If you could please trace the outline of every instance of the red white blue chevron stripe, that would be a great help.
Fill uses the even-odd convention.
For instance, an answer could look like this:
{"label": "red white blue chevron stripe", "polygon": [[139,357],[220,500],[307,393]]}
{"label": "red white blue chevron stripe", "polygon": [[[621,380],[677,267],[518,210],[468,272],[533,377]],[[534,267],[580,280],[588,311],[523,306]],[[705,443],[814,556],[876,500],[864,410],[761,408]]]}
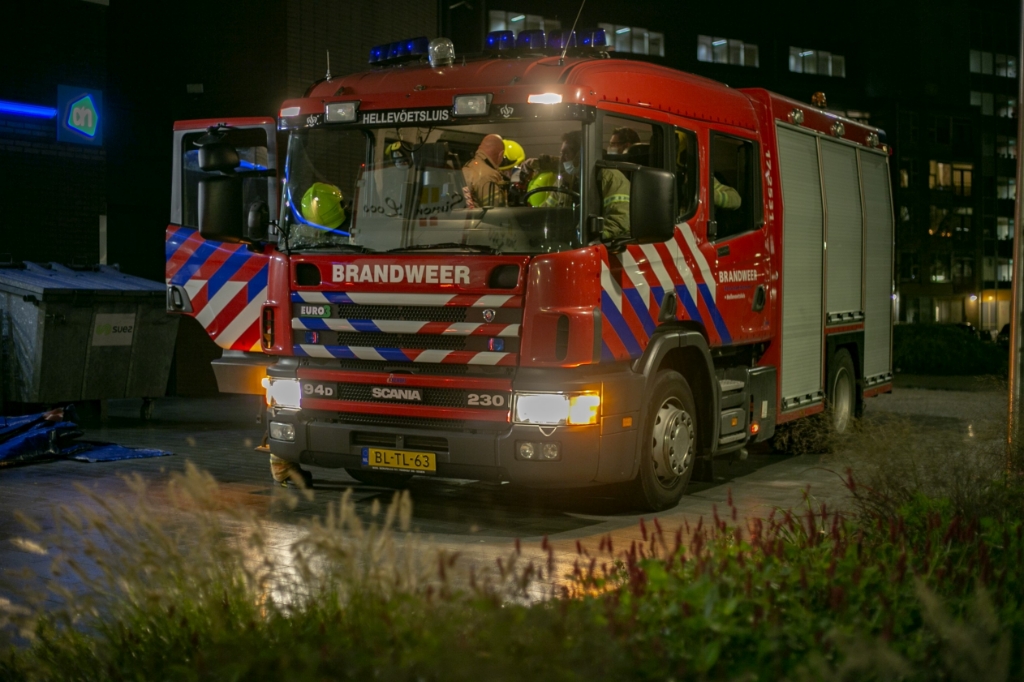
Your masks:
{"label": "red white blue chevron stripe", "polygon": [[172,226],[166,231],[165,250],[166,265],[165,274],[167,284],[181,286],[188,295],[195,318],[220,347],[228,350],[260,351],[259,317],[261,308],[267,297],[268,260],[266,256],[248,251],[244,246],[204,240],[194,228]]}
{"label": "red white blue chevron stripe", "polygon": [[641,356],[656,327],[660,306],[666,291],[675,290],[679,303],[676,315],[679,320],[691,320],[701,323],[707,331],[713,345],[731,344],[731,336],[716,303],[717,287],[712,271],[688,224],[676,225],[675,237],[663,243],[629,246],[621,253],[611,255],[602,250],[601,284],[602,288],[601,313],[607,324],[602,325],[602,359],[606,361],[625,360]]}
{"label": "red white blue chevron stripe", "polygon": [[293,348],[294,355],[302,357],[334,358],[397,362],[434,363],[504,366],[516,364],[516,353],[482,351],[454,351],[435,349],[408,349],[327,345],[295,344]]}

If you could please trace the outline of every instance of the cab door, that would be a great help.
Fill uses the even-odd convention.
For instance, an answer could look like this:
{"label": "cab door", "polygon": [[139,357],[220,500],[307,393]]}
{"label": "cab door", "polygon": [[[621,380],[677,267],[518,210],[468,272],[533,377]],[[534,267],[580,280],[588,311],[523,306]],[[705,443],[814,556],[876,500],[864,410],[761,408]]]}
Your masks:
{"label": "cab door", "polygon": [[741,345],[767,339],[770,335],[770,240],[765,225],[763,205],[763,175],[759,142],[751,136],[738,132],[709,129],[707,133],[707,169],[702,178],[701,194],[706,222],[693,231],[691,249],[699,262],[707,288],[703,293],[721,343],[725,345]]}
{"label": "cab door", "polygon": [[[175,123],[174,132],[172,191],[170,219],[165,238],[165,273],[168,311],[192,316],[200,323],[214,342],[224,350],[260,351],[259,313],[267,295],[269,255],[252,252],[245,245],[203,240],[198,231],[198,181],[207,174],[199,168],[197,142],[212,129],[238,150],[243,166],[275,170],[278,164],[276,126],[273,117],[251,118],[182,121]],[[272,176],[244,179],[243,196],[247,205],[257,201],[267,202],[271,217],[278,213],[278,183]]]}

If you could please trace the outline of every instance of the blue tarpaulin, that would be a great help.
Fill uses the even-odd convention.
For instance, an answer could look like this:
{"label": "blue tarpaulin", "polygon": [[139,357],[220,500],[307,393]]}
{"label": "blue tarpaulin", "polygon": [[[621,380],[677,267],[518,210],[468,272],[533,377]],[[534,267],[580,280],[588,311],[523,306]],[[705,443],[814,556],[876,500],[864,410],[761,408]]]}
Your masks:
{"label": "blue tarpaulin", "polygon": [[92,462],[163,456],[172,453],[153,449],[129,448],[110,443],[76,440],[83,435],[74,421],[75,417],[73,407],[48,412],[16,417],[0,417],[0,467],[5,466],[71,458],[81,461]]}

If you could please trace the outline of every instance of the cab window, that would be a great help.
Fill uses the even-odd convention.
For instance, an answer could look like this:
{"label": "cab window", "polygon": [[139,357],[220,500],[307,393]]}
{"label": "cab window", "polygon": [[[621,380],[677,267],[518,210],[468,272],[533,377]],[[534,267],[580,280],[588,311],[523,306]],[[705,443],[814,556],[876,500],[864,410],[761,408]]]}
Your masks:
{"label": "cab window", "polygon": [[757,189],[758,174],[754,142],[748,140],[718,133],[711,133],[711,176],[708,184],[709,202],[711,206],[712,223],[709,227],[709,238],[718,241],[758,228],[760,218],[759,193]]}
{"label": "cab window", "polygon": [[[209,134],[204,131],[184,135],[182,139],[181,188],[181,225],[199,227],[199,182],[202,178],[217,174],[204,171],[199,167],[199,143]],[[266,131],[260,127],[248,129],[231,129],[224,131],[222,141],[235,147],[239,155],[243,168],[264,170],[268,168],[269,162]],[[244,205],[248,206],[257,201],[268,203],[271,189],[275,180],[267,177],[248,177],[243,180],[243,195]]]}
{"label": "cab window", "polygon": [[675,127],[673,137],[676,181],[678,204],[678,212],[679,220],[683,221],[693,217],[698,206],[699,172],[697,135],[692,131]]}
{"label": "cab window", "polygon": [[597,196],[600,203],[600,237],[604,239],[626,238],[630,233],[630,179],[635,165],[664,168],[664,136],[662,127],[651,122],[616,116],[603,116],[600,122],[599,133],[600,152],[593,176]]}

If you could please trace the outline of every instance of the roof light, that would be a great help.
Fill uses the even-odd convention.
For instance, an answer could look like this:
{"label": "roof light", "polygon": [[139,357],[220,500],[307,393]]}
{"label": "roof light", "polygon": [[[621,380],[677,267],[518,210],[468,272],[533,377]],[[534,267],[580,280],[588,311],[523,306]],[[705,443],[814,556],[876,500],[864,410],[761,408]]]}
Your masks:
{"label": "roof light", "polygon": [[728,42],[725,38],[720,40],[714,41],[712,43],[713,46],[717,46],[724,45]]}
{"label": "roof light", "polygon": [[581,45],[584,47],[603,47],[607,45],[607,39],[605,29],[598,28],[593,30],[585,31],[581,34]]}
{"label": "roof light", "polygon": [[0,100],[0,113],[17,115],[40,118],[55,118],[58,111],[54,108],[28,104]]}
{"label": "roof light", "polygon": [[419,56],[428,54],[429,44],[428,37],[422,36],[405,41],[406,52],[411,56]]}
{"label": "roof light", "polygon": [[394,42],[389,45],[388,56],[388,60],[397,59],[408,55],[406,47],[406,43],[402,41]]}
{"label": "roof light", "polygon": [[813,54],[815,52],[812,50],[805,50],[807,51],[800,52],[798,56],[803,57],[809,56]]}
{"label": "roof light", "polygon": [[509,19],[510,23],[519,22],[517,21],[522,21],[525,19],[525,15],[521,14]]}
{"label": "roof light", "polygon": [[520,49],[545,49],[545,34],[543,30],[526,30],[519,33],[516,40],[516,47]]}
{"label": "roof light", "polygon": [[396,60],[404,60],[410,57],[418,57],[428,54],[430,42],[427,37],[421,36],[390,43],[375,46],[370,50],[369,64],[376,64],[384,63]]}
{"label": "roof light", "polygon": [[548,50],[561,50],[567,47],[576,47],[576,32],[567,31],[565,32],[556,32],[548,34],[547,43]]}
{"label": "roof light", "polygon": [[296,106],[287,107],[280,110],[280,117],[287,117],[296,116],[300,114],[300,107]]}
{"label": "roof light", "polygon": [[354,122],[356,119],[359,101],[350,101],[348,102],[334,102],[325,104],[325,117],[327,122],[332,123],[343,123]]}
{"label": "roof light", "polygon": [[541,94],[533,94],[528,96],[527,101],[532,104],[560,104],[562,101],[562,95],[558,93],[543,93]]}
{"label": "roof light", "polygon": [[487,34],[485,42],[485,49],[489,51],[501,51],[511,49],[515,47],[514,33],[508,29],[501,31],[492,31]]}
{"label": "roof light", "polygon": [[437,38],[429,43],[428,52],[428,57],[431,67],[436,68],[450,65],[454,62],[455,56],[454,46],[451,40],[447,38]]}
{"label": "roof light", "polygon": [[[624,27],[616,30],[616,34],[623,34],[629,32],[631,29],[628,27]],[[717,41],[716,43],[712,43],[714,44],[718,44]],[[720,41],[723,43],[726,41]]]}
{"label": "roof light", "polygon": [[386,45],[379,45],[373,47],[370,52],[369,64],[374,64],[378,63],[386,59],[388,46]]}
{"label": "roof light", "polygon": [[482,116],[488,113],[491,94],[477,94],[475,95],[459,95],[454,98],[453,107],[453,112],[456,117],[466,116]]}

